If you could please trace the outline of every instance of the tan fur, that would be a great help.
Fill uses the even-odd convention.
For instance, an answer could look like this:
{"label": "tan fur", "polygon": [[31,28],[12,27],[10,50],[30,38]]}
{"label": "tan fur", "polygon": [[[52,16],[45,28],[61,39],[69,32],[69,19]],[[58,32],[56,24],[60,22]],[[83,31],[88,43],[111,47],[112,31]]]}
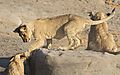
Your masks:
{"label": "tan fur", "polygon": [[[109,32],[108,31],[108,27],[107,22],[103,22],[103,23],[93,26],[91,26],[91,29],[89,33],[88,44],[88,48],[86,49],[90,49],[100,51],[114,52],[118,52],[117,47],[112,34]],[[94,17],[95,20],[97,20],[105,18],[106,16],[103,12],[100,12],[96,13],[96,15]]]}
{"label": "tan fur", "polygon": [[104,2],[112,7],[120,8],[120,4],[116,4],[112,2],[114,1],[110,0],[107,0]]}
{"label": "tan fur", "polygon": [[[57,38],[55,39],[60,39],[64,37],[66,35],[68,39],[69,43],[69,46],[65,47],[59,47],[59,49],[63,49],[65,50],[78,48],[76,47],[80,46],[80,40],[77,36],[78,33],[82,32],[86,25],[88,25],[99,24],[108,20],[114,16],[115,12],[113,11],[111,15],[106,18],[103,19],[98,21],[92,21],[92,20],[80,17],[81,16],[66,14],[68,15],[61,15],[56,17],[41,19],[34,20],[30,22],[26,25],[21,25],[14,30],[14,32],[20,33],[19,34],[22,38],[24,42],[26,42],[30,41],[31,37],[32,34],[35,39],[35,40],[29,48],[28,52],[29,51],[31,51],[40,47],[44,46],[46,40],[47,41],[48,39]],[[48,44],[47,47],[49,46]]]}
{"label": "tan fur", "polygon": [[8,75],[24,75],[24,63],[22,62],[24,62],[26,58],[25,57],[21,57],[21,54],[18,54],[13,57],[12,58],[10,61],[10,63],[8,67]]}

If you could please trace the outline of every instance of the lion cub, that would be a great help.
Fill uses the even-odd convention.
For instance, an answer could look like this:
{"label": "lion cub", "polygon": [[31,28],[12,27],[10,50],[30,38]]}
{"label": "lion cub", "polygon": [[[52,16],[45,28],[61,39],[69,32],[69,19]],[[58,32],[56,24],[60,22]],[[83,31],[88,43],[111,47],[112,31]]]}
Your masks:
{"label": "lion cub", "polygon": [[24,75],[24,61],[27,59],[23,56],[22,55],[24,54],[18,54],[13,57],[12,58],[10,61],[10,63],[8,67],[8,75]]}
{"label": "lion cub", "polygon": [[[107,17],[103,19],[95,21],[88,19],[75,15],[68,14],[64,15],[62,15],[50,18],[41,19],[37,19],[32,21],[27,24],[26,25],[22,24],[13,31],[19,34],[19,35],[23,40],[23,42],[29,42],[31,39],[32,34],[33,36],[35,39],[35,40],[29,48],[28,52],[29,51],[31,51],[36,49],[40,47],[43,47],[45,44],[45,42],[49,43],[47,44],[47,48],[51,42],[49,42],[47,41],[53,38],[59,39],[60,39],[64,37],[65,36],[67,36],[68,42],[69,40],[69,45],[66,47],[59,47],[59,49],[67,50],[71,49],[72,50],[80,46],[80,39],[76,36],[77,34],[82,32],[86,25],[96,25],[104,22],[110,19],[114,16],[115,12],[113,11],[115,10],[114,8],[110,16]],[[56,37],[57,35],[57,38]]]}
{"label": "lion cub", "polygon": [[[88,38],[88,45],[87,49],[90,49],[100,51],[112,53],[118,52],[117,47],[112,34],[108,31],[108,27],[107,22],[103,22],[103,23],[96,25],[91,26],[91,27]],[[91,14],[91,18],[94,20],[98,20],[103,19],[107,17],[107,15],[102,12],[97,12],[95,15]]]}

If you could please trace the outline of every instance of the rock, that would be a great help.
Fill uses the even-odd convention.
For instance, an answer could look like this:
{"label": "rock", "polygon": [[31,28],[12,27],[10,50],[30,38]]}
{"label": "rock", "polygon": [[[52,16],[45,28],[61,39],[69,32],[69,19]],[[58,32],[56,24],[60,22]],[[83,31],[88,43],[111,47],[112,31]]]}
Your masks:
{"label": "rock", "polygon": [[30,57],[29,62],[31,75],[119,75],[120,73],[120,62],[119,64],[120,60],[120,55],[114,55],[110,54],[106,53],[108,54],[103,54],[99,52],[96,52],[84,50],[68,51],[59,51],[43,49],[41,49],[34,52],[33,51],[33,55]]}

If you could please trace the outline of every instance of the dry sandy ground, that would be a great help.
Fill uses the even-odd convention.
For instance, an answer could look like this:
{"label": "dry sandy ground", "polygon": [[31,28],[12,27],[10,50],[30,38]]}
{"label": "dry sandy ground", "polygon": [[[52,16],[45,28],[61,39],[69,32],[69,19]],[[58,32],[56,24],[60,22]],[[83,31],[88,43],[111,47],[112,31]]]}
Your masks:
{"label": "dry sandy ground", "polygon": [[[90,18],[89,17],[87,12],[91,12],[91,11],[95,13],[98,11],[110,12],[112,9],[112,8],[104,3],[104,0],[0,0],[0,72],[4,71],[8,64],[9,57],[12,56],[17,53],[22,52],[26,50],[29,44],[30,43],[24,44],[22,41],[18,36],[19,35],[15,34],[12,32],[19,24],[20,19],[18,18],[21,18],[24,23],[25,23],[37,18],[41,18],[52,17],[58,15],[70,13],[68,14],[74,14],[82,16],[86,18]],[[118,45],[120,45],[120,39],[119,41],[120,35],[119,37],[120,27],[120,9],[117,9],[116,11],[116,15],[110,20],[108,21],[109,25],[109,30],[113,32],[113,31],[119,33],[115,35],[115,39]],[[120,2],[120,0],[115,0],[115,2]],[[86,29],[87,31],[89,27],[86,27]],[[61,44],[62,44],[62,42],[58,43]],[[85,45],[84,48],[85,50]]]}

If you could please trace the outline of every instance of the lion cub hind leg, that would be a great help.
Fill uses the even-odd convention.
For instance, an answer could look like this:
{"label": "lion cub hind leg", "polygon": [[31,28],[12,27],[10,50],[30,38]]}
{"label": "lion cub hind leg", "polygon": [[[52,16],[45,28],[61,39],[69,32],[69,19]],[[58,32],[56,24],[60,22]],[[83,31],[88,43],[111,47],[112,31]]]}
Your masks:
{"label": "lion cub hind leg", "polygon": [[73,44],[72,48],[75,49],[79,47],[81,42],[81,38],[80,40],[78,37],[74,36],[74,46]]}
{"label": "lion cub hind leg", "polygon": [[74,45],[74,39],[70,36],[67,35],[67,38],[69,42],[69,45],[65,47],[61,47],[61,46],[57,49],[66,50],[70,50],[75,49],[71,47]]}
{"label": "lion cub hind leg", "polygon": [[[79,25],[78,24],[74,19],[73,21],[71,21],[68,23],[67,24],[64,29],[65,32],[68,40],[69,41],[69,45],[65,47],[60,47],[60,49],[69,50],[73,50],[80,46],[80,40],[77,36],[78,32],[82,31],[82,30],[81,26],[80,28],[77,28],[82,25],[77,26]],[[83,27],[84,27],[84,26],[83,25]]]}
{"label": "lion cub hind leg", "polygon": [[52,48],[52,39],[47,39],[47,48],[50,49]]}
{"label": "lion cub hind leg", "polygon": [[68,30],[69,31],[66,31],[67,38],[69,42],[69,45],[65,47],[59,47],[59,49],[66,50],[71,50],[75,49],[80,46],[80,39],[75,35],[78,33],[72,32]]}
{"label": "lion cub hind leg", "polygon": [[[69,45],[65,47],[60,47],[60,49],[63,49],[63,50],[73,50],[79,47],[80,46],[80,39],[77,38],[75,35],[74,37],[71,38],[70,37],[67,37],[70,38],[70,39],[67,40],[69,41]],[[71,40],[70,39],[71,39]]]}
{"label": "lion cub hind leg", "polygon": [[52,47],[52,39],[46,39],[46,45],[42,47],[44,48],[51,49]]}

